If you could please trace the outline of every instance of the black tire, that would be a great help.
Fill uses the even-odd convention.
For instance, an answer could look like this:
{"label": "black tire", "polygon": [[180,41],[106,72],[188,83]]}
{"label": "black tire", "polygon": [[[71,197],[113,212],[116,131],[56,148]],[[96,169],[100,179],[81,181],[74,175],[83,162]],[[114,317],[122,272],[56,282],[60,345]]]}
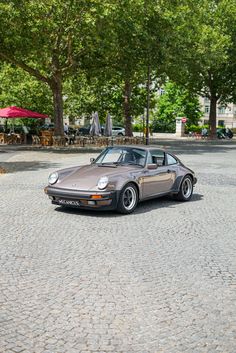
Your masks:
{"label": "black tire", "polygon": [[118,136],[124,136],[124,134],[122,133],[118,133],[117,137]]}
{"label": "black tire", "polygon": [[180,189],[178,193],[175,198],[176,199],[180,201],[188,201],[191,199],[193,191],[193,181],[191,177],[191,176],[188,175],[184,177],[181,183]]}
{"label": "black tire", "polygon": [[137,205],[138,201],[138,193],[137,189],[135,185],[131,183],[129,183],[121,191],[117,207],[117,211],[120,213],[124,214],[128,214],[132,213],[135,209]]}

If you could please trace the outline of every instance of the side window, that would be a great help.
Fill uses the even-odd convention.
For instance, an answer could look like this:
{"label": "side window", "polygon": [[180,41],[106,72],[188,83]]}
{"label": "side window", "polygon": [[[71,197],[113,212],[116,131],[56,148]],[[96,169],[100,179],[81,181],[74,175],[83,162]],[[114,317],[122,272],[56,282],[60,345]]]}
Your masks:
{"label": "side window", "polygon": [[136,163],[142,166],[146,165],[145,164],[146,156],[146,152],[144,150],[134,149],[133,150],[134,156]]}
{"label": "side window", "polygon": [[178,161],[172,156],[168,154],[166,155],[167,159],[167,164],[170,165],[177,164]]}
{"label": "side window", "polygon": [[150,150],[150,153],[148,159],[148,164],[158,164],[159,166],[161,165],[165,165],[165,153],[163,151],[159,150]]}

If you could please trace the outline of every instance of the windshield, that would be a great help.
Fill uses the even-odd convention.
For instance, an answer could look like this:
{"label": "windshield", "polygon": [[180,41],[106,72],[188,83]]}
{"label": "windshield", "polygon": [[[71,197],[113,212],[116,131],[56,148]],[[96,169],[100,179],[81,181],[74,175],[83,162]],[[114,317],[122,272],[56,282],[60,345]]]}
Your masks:
{"label": "windshield", "polygon": [[146,151],[138,148],[124,147],[118,148],[120,147],[110,147],[103,151],[98,157],[95,161],[96,164],[102,165],[106,164],[123,165],[136,165],[144,167],[145,166],[146,158]]}

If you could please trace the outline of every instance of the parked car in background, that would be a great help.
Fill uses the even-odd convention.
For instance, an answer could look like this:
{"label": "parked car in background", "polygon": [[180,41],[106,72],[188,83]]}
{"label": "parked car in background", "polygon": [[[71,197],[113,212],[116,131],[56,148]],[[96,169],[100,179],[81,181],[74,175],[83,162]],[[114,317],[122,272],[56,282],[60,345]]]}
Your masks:
{"label": "parked car in background", "polygon": [[40,130],[53,130],[54,128],[54,123],[47,123],[43,124],[40,128]]}
{"label": "parked car in background", "polygon": [[[125,129],[123,127],[119,126],[113,126],[112,129],[112,136],[125,136]],[[80,127],[77,131],[77,135],[81,136],[85,136],[89,135],[90,131],[91,124],[86,126]],[[102,125],[101,128],[101,135],[103,135],[104,134],[105,126]]]}
{"label": "parked car in background", "polygon": [[91,158],[91,164],[72,167],[56,171],[49,175],[48,186],[44,189],[53,204],[65,207],[74,207],[98,210],[115,209],[124,214],[128,214],[134,211],[139,201],[169,195],[180,201],[189,201],[192,196],[193,188],[197,181],[194,172],[183,164],[174,154],[157,148],[151,147],[115,146],[106,148],[96,159]]}
{"label": "parked car in background", "polygon": [[85,126],[78,128],[77,133],[77,135],[82,136],[83,136],[89,135],[91,125],[86,125],[88,126]]}
{"label": "parked car in background", "polygon": [[125,136],[125,129],[123,127],[117,126],[113,126],[112,129],[112,135],[115,136]]}

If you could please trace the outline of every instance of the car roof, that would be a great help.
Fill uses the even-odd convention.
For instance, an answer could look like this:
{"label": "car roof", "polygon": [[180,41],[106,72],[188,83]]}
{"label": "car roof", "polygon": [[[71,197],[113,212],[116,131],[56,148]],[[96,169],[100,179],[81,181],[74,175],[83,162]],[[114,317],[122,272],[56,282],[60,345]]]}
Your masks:
{"label": "car roof", "polygon": [[152,150],[160,150],[164,152],[166,151],[162,148],[157,147],[153,146],[135,145],[117,145],[115,146],[111,146],[108,148],[131,148],[136,149],[134,148],[142,149],[147,151]]}

